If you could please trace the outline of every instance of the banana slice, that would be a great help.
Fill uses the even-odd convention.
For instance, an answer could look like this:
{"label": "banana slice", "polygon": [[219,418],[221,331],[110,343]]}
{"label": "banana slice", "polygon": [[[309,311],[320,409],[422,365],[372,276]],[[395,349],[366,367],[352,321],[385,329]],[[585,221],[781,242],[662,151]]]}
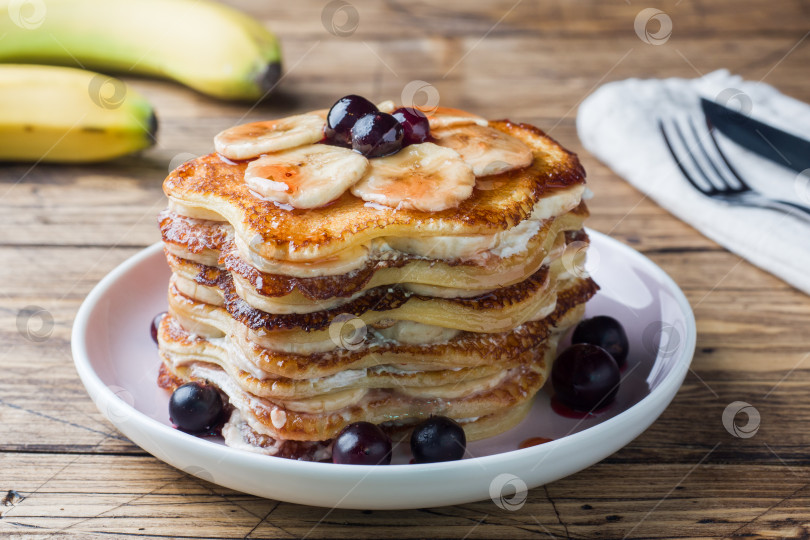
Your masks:
{"label": "banana slice", "polygon": [[498,174],[511,170],[529,166],[533,160],[533,152],[528,146],[518,139],[492,128],[475,124],[471,124],[435,130],[431,133],[439,146],[451,148],[458,152],[466,163],[472,167],[475,176],[480,177]]}
{"label": "banana slice", "polygon": [[476,180],[471,168],[464,162],[456,151],[438,146],[432,143],[423,143],[408,146],[392,155],[371,160],[369,170],[363,178],[350,189],[352,193],[363,200],[395,208],[406,208],[429,212],[443,210],[454,207],[471,195]]}
{"label": "banana slice", "polygon": [[379,111],[385,113],[391,114],[396,109],[396,104],[390,100],[386,100],[376,105]]}
{"label": "banana slice", "polygon": [[366,388],[359,388],[355,389],[350,389],[333,392],[301,400],[285,400],[283,403],[286,409],[297,412],[312,413],[326,413],[336,411],[360,402],[367,392]]}
{"label": "banana slice", "polygon": [[341,196],[345,191],[363,177],[369,162],[365,157],[348,149],[329,145],[316,144],[263,156],[249,163],[245,171],[245,181],[252,190],[264,199],[290,205],[296,208],[313,208],[322,206]]}
{"label": "banana slice", "polygon": [[220,132],[214,139],[216,151],[229,159],[242,160],[257,157],[263,154],[285,150],[315,143],[323,139],[324,119],[319,115],[310,113],[269,121],[256,122],[233,127]]}
{"label": "banana slice", "polygon": [[427,116],[431,130],[455,126],[474,124],[481,126],[488,126],[488,121],[482,117],[470,113],[462,110],[445,107],[438,107],[433,110],[423,110]]}

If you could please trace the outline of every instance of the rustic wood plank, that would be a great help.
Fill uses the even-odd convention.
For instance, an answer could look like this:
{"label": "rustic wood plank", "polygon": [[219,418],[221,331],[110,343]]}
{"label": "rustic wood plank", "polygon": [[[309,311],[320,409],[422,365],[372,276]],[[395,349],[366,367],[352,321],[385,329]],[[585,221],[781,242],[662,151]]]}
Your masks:
{"label": "rustic wood plank", "polygon": [[[459,0],[444,2],[418,0],[377,2],[370,0],[353,0],[351,4],[360,18],[353,38],[382,41],[395,37],[419,34],[442,37],[481,36],[503,17],[502,22],[490,33],[496,36],[527,33],[548,35],[567,39],[584,36],[600,39],[633,30],[633,20],[642,7],[634,3],[618,2],[519,2],[504,0],[476,3]],[[662,9],[671,16],[678,32],[690,38],[699,38],[707,35],[744,37],[750,35],[782,35],[786,32],[806,32],[807,5],[798,0],[766,4],[752,0],[746,0],[734,4],[735,10],[722,2],[698,3],[677,3],[656,1],[645,4]],[[289,39],[327,35],[321,20],[322,4],[318,2],[289,4],[276,3],[262,6],[250,0],[228,2],[256,15],[268,26],[284,33]]]}
{"label": "rustic wood plank", "polygon": [[[596,531],[606,537],[712,537],[730,535],[741,530],[787,534],[810,524],[804,509],[809,502],[807,470],[797,474],[784,465],[727,464],[601,464],[547,487],[530,491],[525,507],[513,512],[498,509],[491,501],[448,507],[406,511],[351,511],[306,507],[254,498],[196,479],[148,457],[3,454],[7,485],[28,496],[16,505],[3,508],[0,532],[47,536],[60,529],[77,535],[97,532],[136,535],[243,537],[274,537],[348,538],[360,532],[370,537],[420,537],[428,530],[437,537],[500,538],[526,537],[540,533],[548,535],[586,537]],[[628,475],[648,479],[641,484],[627,482]],[[113,471],[118,481],[115,485],[102,471]],[[750,490],[756,490],[757,498],[750,498]]]}

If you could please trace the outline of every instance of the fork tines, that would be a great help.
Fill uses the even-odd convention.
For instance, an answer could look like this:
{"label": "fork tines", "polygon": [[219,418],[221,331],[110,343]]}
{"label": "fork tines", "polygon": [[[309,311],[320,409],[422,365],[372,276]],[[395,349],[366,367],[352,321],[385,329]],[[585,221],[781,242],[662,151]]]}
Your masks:
{"label": "fork tines", "polygon": [[710,197],[722,197],[751,191],[751,189],[729,162],[717,143],[714,133],[714,128],[706,122],[699,123],[694,115],[681,115],[659,119],[659,127],[668,148],[686,179],[699,191]]}

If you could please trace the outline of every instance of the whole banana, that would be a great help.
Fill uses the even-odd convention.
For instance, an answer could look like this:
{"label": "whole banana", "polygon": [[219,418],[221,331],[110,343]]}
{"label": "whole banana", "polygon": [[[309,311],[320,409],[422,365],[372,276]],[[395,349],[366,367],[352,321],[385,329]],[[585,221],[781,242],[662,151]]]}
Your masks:
{"label": "whole banana", "polygon": [[72,68],[28,65],[0,65],[0,161],[91,162],[107,160],[151,146],[154,142],[157,123],[152,107],[144,98],[120,80],[105,75]]}
{"label": "whole banana", "polygon": [[59,64],[108,71],[146,75],[174,80],[205,94],[222,99],[255,100],[264,96],[278,81],[280,74],[280,50],[276,37],[256,20],[232,8],[205,0],[0,0],[0,54],[0,62]]}

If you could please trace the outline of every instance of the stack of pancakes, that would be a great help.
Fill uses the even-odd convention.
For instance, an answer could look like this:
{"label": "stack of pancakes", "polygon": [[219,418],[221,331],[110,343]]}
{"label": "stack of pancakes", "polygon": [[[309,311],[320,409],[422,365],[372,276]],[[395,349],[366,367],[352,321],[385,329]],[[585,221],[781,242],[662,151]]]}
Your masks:
{"label": "stack of pancakes", "polygon": [[160,324],[161,385],[169,389],[191,380],[205,380],[218,387],[230,402],[230,418],[222,429],[226,444],[270,455],[319,460],[330,456],[330,442],[345,426],[361,420],[378,424],[392,434],[407,434],[410,427],[432,415],[446,415],[463,425],[469,441],[498,434],[520,423],[549,374],[559,336],[582,318],[585,302],[598,288],[582,270],[588,239],[582,228],[588,212],[583,201],[584,172],[575,157],[533,126],[497,120],[487,126],[522,141],[533,153],[530,166],[478,178],[472,195],[455,207],[435,212],[389,208],[364,201],[348,192],[324,207],[296,210],[257,197],[243,181],[247,161],[232,161],[216,153],[182,164],[163,183],[170,205],[159,217],[167,259],[173,273],[169,288],[169,312]]}

